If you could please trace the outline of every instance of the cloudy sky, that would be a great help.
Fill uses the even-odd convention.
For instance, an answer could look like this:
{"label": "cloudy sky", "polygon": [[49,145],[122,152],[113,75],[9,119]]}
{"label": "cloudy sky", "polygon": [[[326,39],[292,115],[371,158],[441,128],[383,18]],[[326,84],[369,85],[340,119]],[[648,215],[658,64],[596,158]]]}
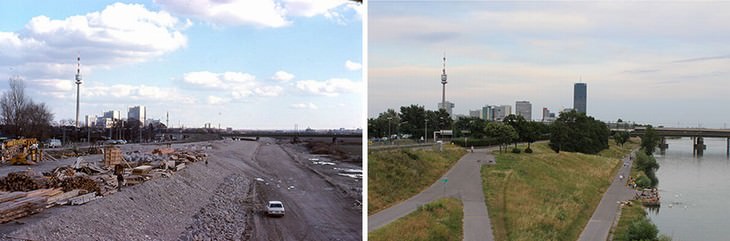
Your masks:
{"label": "cloudy sky", "polygon": [[0,91],[9,89],[5,80],[17,75],[25,80],[27,94],[36,101],[46,103],[55,114],[56,121],[75,117],[76,88],[73,81],[76,70],[76,57],[80,53],[83,82],[81,86],[81,119],[88,114],[100,115],[106,110],[120,110],[125,118],[128,106],[147,105],[148,118],[161,119],[169,112],[171,126],[201,127],[206,123],[228,127],[251,129],[292,128],[297,124],[301,128],[360,128],[363,122],[362,111],[364,88],[362,77],[362,6],[345,0],[202,0],[182,1],[162,0],[129,2],[48,0],[44,1],[0,1],[0,80]]}
{"label": "cloudy sky", "polygon": [[440,72],[442,54],[446,53],[448,74],[447,99],[456,103],[454,113],[465,114],[484,105],[514,105],[516,100],[530,100],[533,106],[533,119],[540,119],[543,106],[555,111],[572,107],[573,83],[583,81],[588,85],[588,114],[606,121],[624,120],[670,126],[730,127],[730,112],[726,111],[730,96],[730,2],[695,3],[688,1],[614,2],[549,2],[409,1],[369,1],[369,17],[368,116],[373,117],[387,109],[413,104],[423,105],[428,109],[435,109],[441,98]]}

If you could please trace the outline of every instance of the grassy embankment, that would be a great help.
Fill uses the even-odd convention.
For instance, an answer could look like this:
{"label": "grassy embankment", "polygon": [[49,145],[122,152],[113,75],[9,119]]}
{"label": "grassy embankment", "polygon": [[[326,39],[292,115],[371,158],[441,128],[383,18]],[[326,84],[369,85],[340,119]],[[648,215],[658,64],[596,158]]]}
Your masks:
{"label": "grassy embankment", "polygon": [[430,240],[449,241],[447,240],[459,241],[463,239],[463,230],[462,226],[463,212],[463,207],[462,202],[454,198],[447,198],[438,200],[420,207],[418,210],[386,226],[368,234],[368,240],[378,241],[381,240]]}
{"label": "grassy embankment", "polygon": [[596,155],[590,155],[566,152],[556,153],[550,149],[546,143],[532,144],[533,154],[496,153],[497,165],[485,166],[482,170],[482,176],[489,213],[496,240],[576,240],[592,214],[621,164],[620,158],[638,146],[638,139],[627,142],[623,147],[615,145],[613,140],[609,141],[611,147]]}
{"label": "grassy embankment", "polygon": [[426,188],[435,182],[453,166],[466,152],[463,148],[456,147],[451,145],[446,145],[443,152],[429,150],[419,150],[407,149],[376,151],[369,152],[368,157],[368,214],[371,215],[377,212],[409,198]]}
{"label": "grassy embankment", "polygon": [[630,225],[635,221],[640,220],[646,216],[646,212],[642,206],[640,201],[634,199],[631,206],[624,206],[621,211],[620,219],[614,231],[613,236],[613,241],[622,241],[626,240],[626,236]]}

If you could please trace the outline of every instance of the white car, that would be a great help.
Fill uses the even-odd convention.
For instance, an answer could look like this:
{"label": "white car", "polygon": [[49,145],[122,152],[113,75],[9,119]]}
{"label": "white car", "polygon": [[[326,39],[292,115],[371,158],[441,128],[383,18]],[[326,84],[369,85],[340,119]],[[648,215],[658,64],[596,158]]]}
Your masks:
{"label": "white car", "polygon": [[269,201],[267,207],[266,211],[268,216],[283,216],[285,212],[285,209],[282,202],[280,201]]}

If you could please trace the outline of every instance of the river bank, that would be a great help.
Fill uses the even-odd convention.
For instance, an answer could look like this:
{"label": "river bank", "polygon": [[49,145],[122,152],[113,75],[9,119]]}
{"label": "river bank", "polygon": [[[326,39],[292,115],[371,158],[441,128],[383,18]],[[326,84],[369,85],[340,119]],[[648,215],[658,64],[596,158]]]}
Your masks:
{"label": "river bank", "polygon": [[615,176],[622,163],[619,159],[625,156],[638,146],[638,140],[634,139],[620,147],[610,140],[610,147],[597,155],[565,152],[556,153],[549,148],[545,142],[532,145],[534,153],[530,154],[496,153],[497,165],[483,167],[482,173],[485,196],[496,240],[576,240],[593,213],[606,190]]}

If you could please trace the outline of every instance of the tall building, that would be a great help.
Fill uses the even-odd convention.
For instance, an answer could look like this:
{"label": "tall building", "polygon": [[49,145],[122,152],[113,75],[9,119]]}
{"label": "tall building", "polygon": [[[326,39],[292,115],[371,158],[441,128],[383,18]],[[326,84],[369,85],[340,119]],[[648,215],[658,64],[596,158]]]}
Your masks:
{"label": "tall building", "polygon": [[481,114],[481,119],[489,121],[493,121],[494,115],[494,111],[493,113],[494,107],[492,106],[486,105],[482,107]]}
{"label": "tall building", "polygon": [[121,119],[120,111],[111,110],[104,113],[102,118],[116,119],[117,120]]}
{"label": "tall building", "polygon": [[[438,103],[438,109],[445,109],[447,113],[451,116],[453,116],[453,109],[455,105],[454,103],[447,101],[443,103]],[[444,105],[445,103],[445,107]]]}
{"label": "tall building", "polygon": [[128,113],[127,117],[128,121],[136,120],[140,122],[143,127],[145,125],[146,115],[146,108],[147,107],[139,105],[141,106],[136,106],[128,108]]}
{"label": "tall building", "polygon": [[86,115],[85,118],[85,127],[91,127],[95,126],[97,118],[97,116],[95,115]]}
{"label": "tall building", "polygon": [[586,113],[587,109],[587,87],[586,83],[575,83],[574,86],[574,98],[573,107],[577,112]]}
{"label": "tall building", "polygon": [[511,114],[511,106],[509,105],[502,105],[494,108],[494,121],[501,121],[507,116]]}
{"label": "tall building", "polygon": [[481,118],[481,109],[476,109],[478,110],[469,110],[469,117],[472,117]]}
{"label": "tall building", "polygon": [[515,109],[516,115],[522,116],[525,120],[530,121],[532,120],[531,116],[532,110],[532,106],[530,102],[528,101],[516,101]]}
{"label": "tall building", "polygon": [[548,108],[544,107],[543,110],[542,122],[551,122],[556,120],[556,118],[555,113],[550,112]]}

